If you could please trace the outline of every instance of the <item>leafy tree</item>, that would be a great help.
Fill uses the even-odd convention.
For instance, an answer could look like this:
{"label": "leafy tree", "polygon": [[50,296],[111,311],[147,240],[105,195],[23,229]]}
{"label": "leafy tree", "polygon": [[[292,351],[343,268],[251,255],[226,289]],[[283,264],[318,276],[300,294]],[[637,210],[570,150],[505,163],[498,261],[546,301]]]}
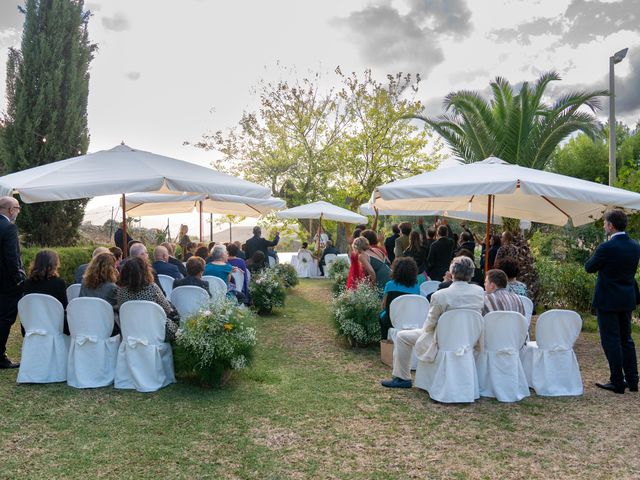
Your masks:
{"label": "leafy tree", "polygon": [[556,147],[561,141],[574,132],[581,131],[593,137],[598,133],[599,127],[596,116],[584,110],[583,106],[594,112],[600,108],[599,97],[607,95],[607,91],[579,91],[566,93],[549,105],[544,102],[545,91],[551,82],[561,80],[557,72],[549,72],[540,76],[534,85],[525,82],[517,93],[506,79],[498,77],[490,84],[494,96],[488,101],[478,92],[465,90],[451,93],[444,99],[446,114],[437,119],[416,116],[429,124],[444,138],[456,157],[467,163],[479,161],[491,156],[496,156],[511,163],[533,168],[545,169]]}
{"label": "leafy tree", "polygon": [[377,82],[372,76],[371,70],[366,70],[361,80],[354,72],[349,76],[344,75],[337,69],[343,83],[340,95],[345,103],[349,121],[345,128],[343,140],[339,144],[342,172],[337,182],[340,192],[349,199],[352,207],[356,208],[362,203],[367,201],[376,186],[433,168],[435,160],[439,157],[439,145],[435,145],[435,154],[430,155],[425,151],[432,130],[426,125],[422,129],[406,119],[422,111],[422,104],[413,98],[418,90],[420,79],[419,75],[414,81],[412,75],[399,73],[387,76],[387,83]]}
{"label": "leafy tree", "polygon": [[588,136],[580,133],[577,137],[573,138],[566,144],[561,147],[558,147],[548,167],[552,171],[560,174],[582,179],[606,184],[608,180],[609,159],[608,144],[604,139],[600,137],[593,139]]}
{"label": "leafy tree", "polygon": [[[25,16],[21,49],[10,49],[7,64],[7,111],[5,117],[5,152],[2,161],[7,172],[14,172],[86,153],[89,140],[87,125],[88,69],[96,47],[89,42],[87,27],[90,13],[83,10],[83,0],[27,0],[22,12]],[[77,239],[86,200],[23,205],[18,222],[28,244],[42,245],[68,245]]]}

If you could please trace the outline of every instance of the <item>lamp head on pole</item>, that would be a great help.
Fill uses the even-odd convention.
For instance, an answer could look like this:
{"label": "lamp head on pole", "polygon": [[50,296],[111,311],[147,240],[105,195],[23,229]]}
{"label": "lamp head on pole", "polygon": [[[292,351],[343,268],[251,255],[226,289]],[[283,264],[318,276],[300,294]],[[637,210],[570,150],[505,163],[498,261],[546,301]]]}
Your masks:
{"label": "lamp head on pole", "polygon": [[619,63],[625,58],[628,51],[628,47],[624,49],[619,51],[614,54],[612,58],[614,64],[618,64]]}

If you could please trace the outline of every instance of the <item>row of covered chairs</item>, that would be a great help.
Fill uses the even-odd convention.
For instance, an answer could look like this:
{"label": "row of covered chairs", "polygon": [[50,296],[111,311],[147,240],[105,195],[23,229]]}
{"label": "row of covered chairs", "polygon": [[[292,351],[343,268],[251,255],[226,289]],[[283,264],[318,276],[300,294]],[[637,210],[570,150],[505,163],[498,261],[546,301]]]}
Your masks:
{"label": "row of covered chairs", "polygon": [[135,389],[142,392],[151,392],[175,382],[171,345],[164,341],[166,316],[164,310],[156,303],[145,301],[132,301],[124,303],[120,309],[120,321],[121,335],[111,336],[114,324],[114,314],[112,306],[102,299],[89,297],[74,298],[67,306],[67,318],[70,335],[63,335],[64,310],[61,303],[53,297],[42,294],[29,294],[22,298],[18,305],[20,320],[25,330],[25,337],[22,347],[21,362],[17,378],[17,383],[45,383],[66,381],[68,385],[78,388],[94,388],[112,385],[119,389]]}
{"label": "row of covered chairs", "polygon": [[[536,324],[536,341],[528,341],[528,334],[533,306],[528,298],[522,297],[528,317],[515,312],[490,312],[483,318],[479,313],[469,310],[454,310],[446,312],[439,318],[436,333],[439,351],[434,362],[419,361],[414,353],[411,368],[416,370],[415,386],[427,391],[434,400],[447,403],[472,402],[481,396],[491,397],[504,402],[515,402],[529,396],[529,388],[533,388],[538,395],[549,396],[581,395],[583,391],[582,379],[573,346],[581,330],[582,320],[576,312],[565,310],[551,310],[541,314]],[[395,299],[390,306],[390,315],[393,326],[389,331],[389,339],[395,342],[398,331],[411,328],[421,328],[426,320],[429,309],[429,302],[420,295],[404,295]],[[481,349],[473,350],[478,342]]]}

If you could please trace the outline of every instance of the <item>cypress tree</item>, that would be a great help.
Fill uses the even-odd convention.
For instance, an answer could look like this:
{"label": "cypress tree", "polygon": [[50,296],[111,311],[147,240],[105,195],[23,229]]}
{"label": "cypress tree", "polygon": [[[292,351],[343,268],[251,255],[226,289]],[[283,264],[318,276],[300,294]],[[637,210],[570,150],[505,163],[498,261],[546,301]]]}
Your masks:
{"label": "cypress tree", "polygon": [[[26,0],[25,7],[19,7],[25,18],[20,49],[10,49],[7,64],[7,110],[4,121],[4,149],[3,160],[5,173],[19,171],[86,153],[89,141],[87,121],[89,66],[97,47],[89,42],[88,33],[89,12],[83,10],[84,0]],[[43,245],[69,245],[76,241],[87,200],[23,204],[18,220],[19,227],[27,244]]]}

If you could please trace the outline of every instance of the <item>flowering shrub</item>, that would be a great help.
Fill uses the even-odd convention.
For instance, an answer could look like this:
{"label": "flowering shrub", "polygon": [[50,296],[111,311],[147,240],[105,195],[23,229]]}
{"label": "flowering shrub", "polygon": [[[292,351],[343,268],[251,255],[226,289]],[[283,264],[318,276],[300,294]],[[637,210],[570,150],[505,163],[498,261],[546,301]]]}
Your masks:
{"label": "flowering shrub", "polygon": [[286,288],[290,288],[295,286],[299,284],[299,279],[295,268],[290,264],[281,263],[276,265],[274,269],[283,281]]}
{"label": "flowering shrub", "polygon": [[329,278],[333,279],[332,289],[333,296],[337,296],[345,290],[348,276],[349,266],[345,261],[341,260],[337,260],[331,264],[328,271]]}
{"label": "flowering shrub", "polygon": [[268,268],[253,276],[252,275],[250,286],[250,293],[252,305],[259,313],[269,313],[275,307],[283,307],[285,300],[285,290],[284,281],[276,269]]}
{"label": "flowering shrub", "polygon": [[586,273],[583,265],[568,261],[560,262],[541,257],[536,260],[536,267],[540,280],[540,293],[537,301],[547,308],[563,308],[586,312],[590,310],[592,296],[594,291],[596,275]]}
{"label": "flowering shrub", "polygon": [[176,334],[174,353],[176,368],[179,372],[194,373],[203,383],[211,385],[220,385],[225,373],[231,370],[239,370],[245,368],[252,359],[256,342],[256,333],[253,325],[254,319],[251,311],[226,297],[222,297],[202,308],[195,314],[186,318]]}
{"label": "flowering shrub", "polygon": [[338,334],[347,338],[352,346],[365,346],[380,341],[380,327],[378,317],[380,309],[380,300],[377,289],[365,282],[361,282],[355,290],[345,290],[333,300],[333,318]]}

